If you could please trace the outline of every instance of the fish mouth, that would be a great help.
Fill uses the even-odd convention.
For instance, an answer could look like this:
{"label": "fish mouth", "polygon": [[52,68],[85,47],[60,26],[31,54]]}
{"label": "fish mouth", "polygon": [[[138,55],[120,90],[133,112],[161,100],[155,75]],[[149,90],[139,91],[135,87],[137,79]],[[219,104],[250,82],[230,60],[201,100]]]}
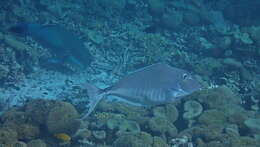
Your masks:
{"label": "fish mouth", "polygon": [[170,89],[172,97],[181,97],[189,94],[190,93],[186,91],[181,88],[180,84],[179,83],[177,87],[179,88],[174,89]]}

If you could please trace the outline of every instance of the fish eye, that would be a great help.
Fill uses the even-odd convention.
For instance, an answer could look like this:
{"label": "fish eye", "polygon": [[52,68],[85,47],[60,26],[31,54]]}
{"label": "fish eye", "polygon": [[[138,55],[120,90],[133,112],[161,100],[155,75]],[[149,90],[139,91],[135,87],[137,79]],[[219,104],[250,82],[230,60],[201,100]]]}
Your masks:
{"label": "fish eye", "polygon": [[182,76],[182,77],[185,81],[188,77],[188,74],[186,73],[185,72]]}

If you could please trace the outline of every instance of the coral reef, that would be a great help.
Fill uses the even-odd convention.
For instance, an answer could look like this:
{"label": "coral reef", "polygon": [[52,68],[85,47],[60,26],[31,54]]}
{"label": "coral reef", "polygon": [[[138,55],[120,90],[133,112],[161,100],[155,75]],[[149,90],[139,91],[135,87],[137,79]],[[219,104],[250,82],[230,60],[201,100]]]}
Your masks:
{"label": "coral reef", "polygon": [[245,119],[244,124],[245,124],[248,129],[249,127],[249,131],[250,131],[255,134],[259,134],[260,130],[259,123],[260,123],[260,119],[258,118],[259,119],[254,119],[250,118],[246,120]]}
{"label": "coral reef", "polygon": [[[74,134],[79,127],[79,120],[77,120],[79,116],[78,112],[75,109],[71,104],[63,102],[55,101],[39,100],[35,100],[27,103],[26,105],[16,109],[15,108],[7,111],[0,117],[3,123],[1,127],[1,132],[3,137],[1,143],[4,144],[11,144],[18,140],[24,140],[31,141],[27,144],[39,144],[39,146],[47,146],[45,141],[40,140],[36,140],[45,133],[51,134],[51,137],[57,133],[67,133]],[[35,116],[39,116],[36,119]]]}
{"label": "coral reef", "polygon": [[144,132],[139,132],[141,133],[131,134],[124,134],[119,137],[114,143],[113,145],[116,147],[151,147],[152,143],[153,143],[153,139],[152,136]]}
{"label": "coral reef", "polygon": [[17,141],[18,137],[17,139],[17,132],[14,130],[7,128],[1,128],[0,131],[1,138],[0,139],[0,144],[11,144]]}
{"label": "coral reef", "polygon": [[185,114],[184,112],[183,117],[185,119],[193,119],[193,118],[198,116],[202,113],[203,109],[203,108],[200,103],[193,100],[189,100],[191,101],[186,101],[184,105]]}
{"label": "coral reef", "polygon": [[148,122],[148,123],[149,128],[153,134],[158,134],[164,136],[171,137],[175,137],[178,133],[178,131],[176,127],[170,122],[166,119],[162,117],[152,117]]}
{"label": "coral reef", "polygon": [[29,142],[27,144],[28,147],[36,147],[34,146],[41,147],[47,147],[46,143],[43,141],[39,139],[35,139],[37,140],[32,140]]}
{"label": "coral reef", "polygon": [[63,102],[60,102],[55,105],[55,106],[51,108],[46,118],[46,125],[48,129],[48,132],[53,133],[51,134],[62,133],[74,134],[78,128],[79,126],[79,121],[76,120],[79,119],[79,115],[75,108],[71,104]]}
{"label": "coral reef", "polygon": [[106,122],[108,123],[106,124],[109,129],[113,130],[118,129],[118,131],[123,132],[127,131],[128,132],[140,132],[140,128],[139,124],[134,121],[127,120],[120,118],[116,118],[118,117],[110,119]]}
{"label": "coral reef", "polygon": [[167,104],[167,105],[159,107],[159,106],[154,108],[153,111],[153,115],[156,117],[162,117],[169,120],[172,124],[173,123],[178,119],[179,113],[177,109],[174,104]]}

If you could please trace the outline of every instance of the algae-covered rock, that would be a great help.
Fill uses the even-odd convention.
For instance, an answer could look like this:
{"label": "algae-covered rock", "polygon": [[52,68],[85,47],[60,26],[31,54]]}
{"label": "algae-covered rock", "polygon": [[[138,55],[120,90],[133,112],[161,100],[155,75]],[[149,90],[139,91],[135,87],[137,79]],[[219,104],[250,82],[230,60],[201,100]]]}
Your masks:
{"label": "algae-covered rock", "polygon": [[18,141],[14,143],[13,146],[16,147],[27,147],[27,144],[26,143],[21,141]]}
{"label": "algae-covered rock", "polygon": [[174,104],[168,104],[164,106],[159,106],[154,108],[153,111],[153,115],[156,117],[163,117],[173,123],[178,119],[179,114],[177,109]]}
{"label": "algae-covered rock", "polygon": [[28,114],[31,118],[36,124],[43,125],[46,123],[46,119],[50,110],[57,104],[57,101],[47,100],[40,99],[36,99],[29,102],[23,107],[25,107],[24,109],[27,116]]}
{"label": "algae-covered rock", "polygon": [[18,138],[17,139],[18,135],[17,132],[14,130],[7,128],[0,128],[0,144],[10,144],[16,142]]}
{"label": "algae-covered rock", "polygon": [[255,118],[250,118],[246,120],[245,119],[244,123],[246,126],[251,132],[259,134],[260,132],[260,119],[258,118],[259,119]]}
{"label": "algae-covered rock", "polygon": [[2,118],[3,122],[3,126],[7,127],[11,129],[16,130],[17,136],[18,139],[25,140],[33,139],[38,137],[40,132],[39,128],[37,124],[33,124],[32,120],[31,122],[31,117],[24,112],[19,111],[19,109],[12,109],[4,113],[4,114]]}
{"label": "algae-covered rock", "polygon": [[260,142],[256,142],[258,141],[254,139],[254,138],[246,136],[242,136],[240,137],[239,138],[239,144],[240,146],[238,147],[256,147],[260,146]]}
{"label": "algae-covered rock", "polygon": [[177,131],[178,132],[176,127],[169,121],[163,117],[152,117],[148,122],[149,129],[155,134],[159,134],[163,135],[165,134],[171,137],[175,137],[177,135]]}
{"label": "algae-covered rock", "polygon": [[140,132],[141,129],[140,128],[139,124],[134,121],[129,121],[131,120],[127,121],[124,121],[120,127],[119,126],[119,130],[127,131],[132,132]]}
{"label": "algae-covered rock", "polygon": [[[236,94],[229,88],[226,86],[219,86],[221,87],[210,89],[202,90],[197,92],[190,96],[195,99],[196,99],[203,105],[205,109],[211,109],[222,108],[228,105],[238,104],[238,106],[241,102],[241,97]],[[229,108],[232,109],[232,108],[233,107]]]}
{"label": "algae-covered rock", "polygon": [[21,140],[30,140],[35,139],[39,137],[42,130],[39,130],[46,127],[50,134],[65,133],[72,134],[76,131],[79,126],[79,120],[78,122],[79,115],[76,110],[71,104],[63,102],[48,100],[34,100],[27,103],[25,106],[12,109],[3,114],[2,118],[3,124],[6,127],[16,130],[17,138]]}
{"label": "algae-covered rock", "polygon": [[84,127],[77,130],[77,131],[73,136],[73,137],[81,139],[85,139],[90,137],[92,134],[92,132],[88,129],[86,128],[88,127]]}
{"label": "algae-covered rock", "polygon": [[153,136],[153,142],[152,147],[169,147],[169,145],[160,137],[155,136],[154,138]]}
{"label": "algae-covered rock", "polygon": [[238,125],[240,127],[238,128],[242,128],[245,129],[246,127],[244,123],[249,117],[253,117],[254,115],[249,111],[244,110],[241,106],[237,105],[228,105],[224,107],[222,107],[224,108],[220,110],[223,111],[228,117],[228,122],[234,124]]}
{"label": "algae-covered rock", "polygon": [[42,140],[40,139],[35,139],[37,140],[32,140],[29,142],[27,144],[28,147],[47,147],[46,143]]}
{"label": "algae-covered rock", "polygon": [[184,108],[185,113],[183,114],[183,118],[187,120],[193,119],[194,118],[198,116],[202,113],[203,109],[202,105],[198,102],[194,100],[190,100],[186,102],[185,101]]}
{"label": "algae-covered rock", "polygon": [[197,138],[196,141],[197,147],[206,147],[206,145],[204,141],[200,138]]}
{"label": "algae-covered rock", "polygon": [[224,59],[223,60],[223,64],[229,66],[231,68],[237,68],[238,69],[243,68],[243,67],[242,63],[233,58],[226,58]]}
{"label": "algae-covered rock", "polygon": [[141,133],[129,134],[124,134],[122,135],[114,141],[113,146],[114,147],[152,147],[153,139],[151,135],[144,132],[139,132]]}
{"label": "algae-covered rock", "polygon": [[177,135],[180,136],[184,136],[191,137],[195,136],[199,138],[203,138],[203,141],[207,142],[213,140],[214,140],[221,137],[223,132],[224,126],[222,125],[216,124],[213,124],[209,125],[200,125],[189,128],[184,130]]}
{"label": "algae-covered rock", "polygon": [[[106,102],[102,103],[102,101],[99,105],[98,109],[103,112],[115,112],[124,115],[130,120],[132,120],[138,122],[138,124],[142,123],[144,120],[145,115],[148,113],[147,109],[143,109],[143,108],[138,106],[128,105],[124,103],[120,102],[116,102],[110,103]],[[143,119],[140,119],[141,118]]]}
{"label": "algae-covered rock", "polygon": [[121,124],[121,120],[117,119],[109,119],[106,124],[107,127],[111,130],[119,128],[120,124]]}
{"label": "algae-covered rock", "polygon": [[137,133],[132,133],[134,136],[142,140],[146,143],[148,144],[152,144],[153,140],[152,136],[148,133],[146,132],[139,132]]}
{"label": "algae-covered rock", "polygon": [[207,146],[212,147],[222,147],[223,145],[221,142],[217,141],[212,141],[208,143],[207,142]]}
{"label": "algae-covered rock", "polygon": [[72,134],[78,129],[79,125],[79,121],[77,120],[79,117],[79,115],[75,108],[70,104],[65,102],[59,102],[50,110],[48,116],[47,115],[46,125],[48,129],[49,132],[53,134],[61,133],[65,133]]}
{"label": "algae-covered rock", "polygon": [[254,138],[247,136],[237,136],[233,137],[231,136],[223,135],[223,136],[217,139],[214,139],[220,142],[222,146],[220,147],[224,146],[237,147],[258,147],[260,144],[260,142],[259,142]]}
{"label": "algae-covered rock", "polygon": [[229,135],[229,136],[233,136],[236,137],[240,136],[239,131],[238,125],[234,124],[230,124],[226,126],[225,129],[225,133]]}
{"label": "algae-covered rock", "polygon": [[134,121],[128,120],[121,118],[111,118],[113,119],[109,119],[106,124],[109,129],[112,130],[117,130],[125,132],[140,132],[140,128],[139,124]]}
{"label": "algae-covered rock", "polygon": [[93,135],[96,139],[100,140],[104,140],[106,137],[106,132],[103,130],[99,131],[93,131]]}
{"label": "algae-covered rock", "polygon": [[16,126],[16,130],[18,134],[18,139],[25,140],[29,140],[38,138],[40,134],[40,129],[38,128],[39,127],[31,124],[17,124]]}
{"label": "algae-covered rock", "polygon": [[199,122],[200,123],[206,125],[211,125],[215,124],[214,125],[218,124],[223,125],[227,123],[227,117],[225,113],[223,111],[215,109],[211,109],[211,110],[204,111],[201,115],[198,120]]}
{"label": "algae-covered rock", "polygon": [[9,126],[9,124],[20,124],[24,123],[28,121],[28,117],[25,112],[23,112],[18,109],[12,108],[14,109],[11,109],[7,111],[4,113],[3,114],[1,117],[1,121],[3,121],[3,123],[5,126]]}

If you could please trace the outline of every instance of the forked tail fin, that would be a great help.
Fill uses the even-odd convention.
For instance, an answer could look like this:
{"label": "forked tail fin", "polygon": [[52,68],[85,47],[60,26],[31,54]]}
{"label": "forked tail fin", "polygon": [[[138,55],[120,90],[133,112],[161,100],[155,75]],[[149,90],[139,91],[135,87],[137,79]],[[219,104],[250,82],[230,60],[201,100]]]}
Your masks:
{"label": "forked tail fin", "polygon": [[90,84],[87,84],[85,85],[88,92],[89,100],[90,101],[88,105],[87,104],[88,110],[87,112],[86,110],[86,112],[82,117],[81,119],[83,120],[87,118],[95,108],[99,101],[103,98],[104,94],[99,91],[101,90],[96,87]]}

